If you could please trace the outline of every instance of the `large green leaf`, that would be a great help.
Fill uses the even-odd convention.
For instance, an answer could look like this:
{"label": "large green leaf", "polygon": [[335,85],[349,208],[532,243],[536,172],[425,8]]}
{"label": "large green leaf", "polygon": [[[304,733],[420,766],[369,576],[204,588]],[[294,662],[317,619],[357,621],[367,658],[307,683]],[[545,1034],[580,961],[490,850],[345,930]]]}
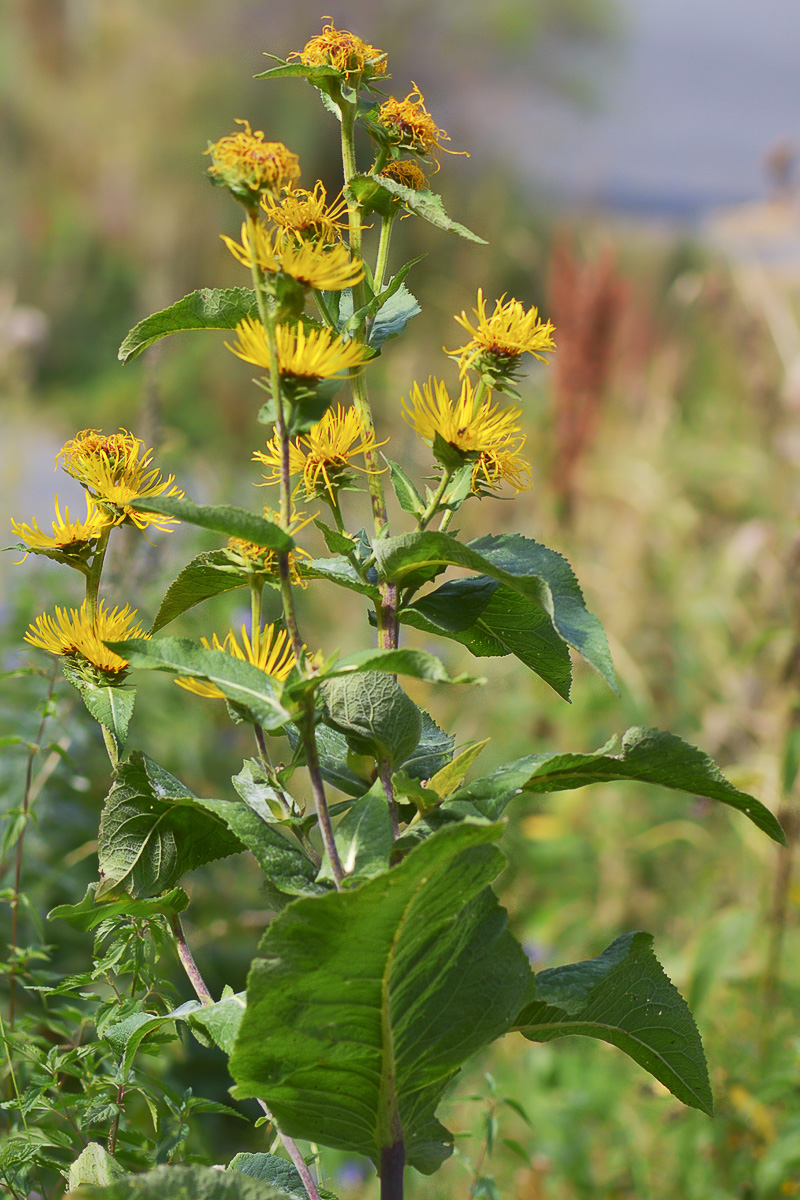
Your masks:
{"label": "large green leaf", "polygon": [[230,289],[213,289],[205,288],[191,293],[167,308],[149,316],[140,322],[127,334],[118,351],[118,359],[126,364],[161,338],[182,331],[207,329],[231,330],[245,318],[259,316],[255,293],[250,289],[239,287]]}
{"label": "large green leaf", "polygon": [[499,837],[502,827],[464,822],[433,835],[391,871],[354,889],[294,902],[268,927],[248,979],[248,1004],[230,1064],[237,1096],[263,1098],[286,1134],[367,1155],[380,1164],[382,1155],[403,1142],[408,1164],[431,1173],[451,1151],[452,1138],[434,1115],[444,1090],[467,1058],[506,1031],[520,1012],[531,978],[525,954],[506,928],[506,914],[487,885],[503,867],[503,855],[490,843]]}
{"label": "large green leaf", "polygon": [[561,555],[534,541],[517,534],[490,535],[464,545],[449,535],[435,532],[405,534],[375,541],[374,551],[379,571],[384,579],[402,584],[408,578],[415,581],[419,574],[433,573],[452,565],[479,572],[520,593],[539,607],[547,615],[560,638],[579,653],[616,689],[614,672],[604,632],[597,618],[586,609],[581,590],[569,564]]}
{"label": "large green leaf", "polygon": [[768,809],[755,798],[739,790],[725,778],[710,756],[677,736],[663,731],[633,727],[625,733],[617,751],[615,739],[594,754],[548,753],[530,755],[506,764],[490,775],[471,782],[453,795],[452,801],[470,804],[489,819],[497,819],[511,800],[522,791],[540,793],[569,790],[596,783],[629,780],[646,782],[716,800],[742,812],[775,841],[786,845],[785,835],[778,821]]}
{"label": "large green leaf", "polygon": [[433,683],[474,683],[479,681],[475,678],[464,673],[451,677],[440,660],[426,651],[400,648],[384,650],[372,649],[355,652],[338,660],[326,674],[326,678],[335,678],[360,672],[385,672],[391,674],[400,674]]}
{"label": "large green leaf", "polygon": [[295,545],[294,540],[277,525],[245,509],[229,505],[199,505],[186,498],[160,496],[133,501],[130,506],[140,512],[154,512],[228,536],[241,538],[263,547],[288,553]]}
{"label": "large green leaf", "polygon": [[130,721],[134,707],[136,694],[134,689],[120,686],[102,686],[83,680],[78,686],[86,708],[96,720],[113,734],[120,748],[124,746]]}
{"label": "large green leaf", "polygon": [[189,639],[168,637],[156,639],[133,639],[123,642],[107,643],[128,660],[132,668],[167,671],[173,674],[206,680],[216,685],[233,704],[250,720],[269,730],[280,729],[290,717],[280,702],[275,682],[257,667],[223,651],[205,649]]}
{"label": "large green leaf", "polygon": [[291,1193],[239,1171],[221,1171],[211,1167],[172,1165],[164,1165],[145,1173],[127,1176],[103,1187],[85,1184],[69,1193],[69,1200],[295,1200]]}
{"label": "large green leaf", "polygon": [[96,892],[97,900],[111,893],[127,892],[135,898],[152,896],[171,888],[184,873],[202,864],[243,850],[241,842],[230,833],[221,819],[198,806],[198,799],[186,786],[142,753],[134,752],[127,761],[120,764],[101,816],[98,847],[101,882]]}
{"label": "large green leaf", "polygon": [[569,699],[572,674],[570,655],[566,644],[556,632],[547,614],[525,596],[483,575],[450,581],[400,612],[400,621],[423,631],[452,639],[468,647],[476,657],[514,655],[543,679],[563,698]]}
{"label": "large green leaf", "polygon": [[200,554],[184,567],[166,591],[151,629],[154,633],[192,607],[211,597],[245,586],[247,581],[233,564],[224,549]]}
{"label": "large green leaf", "polygon": [[389,212],[391,199],[399,200],[406,209],[440,229],[455,233],[464,238],[484,245],[486,241],[448,216],[441,197],[427,189],[415,190],[385,176],[359,175],[350,180],[349,188],[367,211],[371,209],[383,213]]}
{"label": "large green leaf", "polygon": [[370,755],[397,767],[412,755],[418,745],[422,730],[421,711],[400,686],[392,675],[385,672],[364,671],[325,681],[319,690],[323,703],[323,722],[345,736],[349,748],[359,755]]}
{"label": "large green leaf", "polygon": [[378,599],[380,595],[379,589],[374,585],[363,581],[351,563],[344,557],[338,554],[327,558],[314,559],[309,562],[299,562],[298,567],[302,578],[317,579],[326,579],[338,585],[360,593],[374,599]]}
{"label": "large green leaf", "polygon": [[712,1115],[713,1100],[700,1036],[686,1002],[665,974],[652,949],[652,936],[638,931],[621,936],[597,959],[545,971],[535,976],[531,998],[519,1015],[515,1026],[529,1040],[543,1042],[574,1034],[600,1039],[619,1047],[648,1071],[685,1104]]}

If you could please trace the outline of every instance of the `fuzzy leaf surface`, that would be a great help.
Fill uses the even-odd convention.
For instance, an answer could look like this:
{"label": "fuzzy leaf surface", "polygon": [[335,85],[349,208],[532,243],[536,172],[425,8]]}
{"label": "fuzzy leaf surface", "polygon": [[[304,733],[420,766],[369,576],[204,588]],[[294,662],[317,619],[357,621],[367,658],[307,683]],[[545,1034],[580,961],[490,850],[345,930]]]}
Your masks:
{"label": "fuzzy leaf surface", "polygon": [[134,752],[127,761],[119,765],[115,782],[105,802],[100,823],[98,853],[101,882],[95,894],[98,900],[111,893],[125,891],[135,898],[153,896],[170,889],[185,872],[205,863],[241,851],[241,842],[230,833],[221,819],[198,806],[198,799],[187,787],[141,752]]}
{"label": "fuzzy leaf surface", "polygon": [[489,819],[497,819],[511,800],[522,791],[540,793],[569,790],[596,783],[629,780],[650,783],[719,801],[743,813],[758,827],[776,842],[786,845],[784,832],[774,815],[755,798],[741,791],[728,781],[708,754],[673,734],[657,730],[633,727],[624,734],[618,750],[615,741],[592,754],[550,753],[530,755],[506,764],[490,775],[474,781],[455,793],[451,800],[469,803]]}
{"label": "fuzzy leaf surface", "polygon": [[294,1200],[291,1196],[278,1187],[238,1171],[220,1171],[210,1167],[175,1165],[166,1165],[138,1175],[129,1175],[104,1187],[84,1185],[69,1193],[69,1200]]}
{"label": "fuzzy leaf surface", "polygon": [[190,639],[167,637],[155,639],[131,639],[124,642],[107,643],[128,660],[133,669],[161,670],[180,676],[187,676],[209,681],[216,685],[230,701],[245,713],[250,720],[258,723],[268,730],[281,728],[290,716],[280,703],[274,681],[257,667],[223,651],[205,649]]}
{"label": "fuzzy leaf surface", "polygon": [[595,668],[616,691],[616,681],[605,635],[598,619],[586,609],[581,589],[567,560],[553,550],[518,534],[489,535],[463,545],[447,534],[435,532],[417,532],[376,540],[374,550],[377,564],[383,579],[402,584],[408,578],[417,579],[421,571],[423,575],[452,566],[462,567],[492,578],[531,601],[545,613],[559,637]]}
{"label": "fuzzy leaf surface", "polygon": [[258,310],[255,294],[251,289],[239,287],[228,289],[214,289],[204,288],[191,293],[172,305],[142,320],[127,334],[118,351],[118,358],[123,363],[129,362],[161,338],[182,331],[210,329],[221,330],[233,330],[239,322],[248,317],[258,317]]}
{"label": "fuzzy leaf surface", "polygon": [[547,614],[523,594],[484,576],[452,580],[400,612],[400,621],[423,631],[452,639],[468,647],[476,657],[514,655],[552,687],[563,699],[569,699],[572,676],[571,660],[567,646],[554,628]]}
{"label": "fuzzy leaf surface", "polygon": [[245,509],[229,505],[199,505],[186,498],[160,496],[131,502],[131,507],[140,512],[154,512],[231,537],[238,537],[263,547],[288,553],[295,545],[293,539],[275,524]]}
{"label": "fuzzy leaf surface", "polygon": [[700,1036],[688,1006],[664,972],[652,949],[653,936],[638,931],[618,938],[599,958],[542,972],[535,977],[531,998],[520,1014],[515,1026],[530,1041],[544,1042],[575,1034],[601,1039],[620,1048],[669,1089],[682,1103],[712,1115],[713,1100]]}
{"label": "fuzzy leaf surface", "polygon": [[[270,1153],[238,1153],[228,1165],[227,1171],[239,1171],[281,1189],[292,1200],[308,1200],[306,1189],[296,1169],[291,1162]],[[321,1200],[336,1200],[334,1194],[324,1188],[318,1188]]]}
{"label": "fuzzy leaf surface", "polygon": [[167,589],[151,628],[153,634],[183,613],[198,604],[214,596],[245,586],[247,581],[232,565],[225,551],[217,550],[200,554],[184,567]]}
{"label": "fuzzy leaf surface", "polygon": [[114,735],[119,747],[124,746],[135,703],[136,693],[134,688],[114,686],[101,686],[82,679],[77,685],[87,710],[94,718]]}
{"label": "fuzzy leaf surface", "polygon": [[452,1150],[452,1137],[434,1116],[443,1092],[467,1057],[508,1030],[521,1010],[530,984],[530,969],[522,949],[508,931],[506,914],[487,885],[503,867],[504,857],[492,843],[501,834],[500,826],[462,822],[432,836],[389,872],[354,889],[296,901],[270,924],[248,978],[248,1005],[230,1063],[237,1097],[261,1096],[289,1137],[308,1138],[380,1161],[381,1150],[403,1140],[408,1164],[430,1174]]}

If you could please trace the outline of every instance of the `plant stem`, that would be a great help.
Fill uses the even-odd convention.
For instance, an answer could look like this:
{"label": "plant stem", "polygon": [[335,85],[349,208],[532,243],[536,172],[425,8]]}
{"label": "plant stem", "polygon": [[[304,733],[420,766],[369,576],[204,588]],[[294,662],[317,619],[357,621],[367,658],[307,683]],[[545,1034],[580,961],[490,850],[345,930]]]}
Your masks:
{"label": "plant stem", "polygon": [[103,530],[98,539],[91,567],[86,577],[86,597],[89,616],[93,619],[97,613],[99,586],[112,525]]}
{"label": "plant stem", "polygon": [[320,1200],[319,1192],[309,1169],[295,1141],[280,1131],[267,1105],[260,1098],[257,1102],[265,1115],[272,1123],[281,1142],[286,1150],[302,1181],[305,1189],[310,1200]]}
{"label": "plant stem", "polygon": [[169,918],[179,960],[198,998],[205,1007],[214,1003],[213,998],[196,964],[186,940],[179,914],[175,913]]}
{"label": "plant stem", "polygon": [[[12,915],[10,944],[11,958],[15,960],[18,941],[18,926],[24,841],[30,813],[33,770],[33,763],[40,750],[49,714],[49,709],[54,690],[59,660],[54,659],[47,692],[42,708],[42,716],[35,740],[28,752],[22,807],[22,824],[16,846],[14,880],[11,905]],[[15,1018],[17,962],[13,960],[9,976],[9,1030],[13,1031]]]}
{"label": "plant stem", "polygon": [[380,1200],[403,1200],[404,1182],[405,1148],[402,1140],[389,1147],[383,1148],[381,1152],[380,1173]]}
{"label": "plant stem", "polygon": [[435,492],[425,510],[418,520],[417,527],[418,531],[424,530],[430,522],[438,513],[440,504],[453,473],[451,469],[444,469],[443,475]]}
{"label": "plant stem", "polygon": [[393,840],[397,840],[400,834],[398,811],[393,788],[391,766],[388,760],[382,759],[378,763],[379,774],[390,812]]}
{"label": "plant stem", "polygon": [[379,295],[383,288],[383,284],[387,263],[393,225],[397,212],[393,211],[388,215],[383,217],[382,220],[376,265],[374,275],[375,295]]}
{"label": "plant stem", "polygon": [[321,771],[314,729],[314,721],[313,698],[311,698],[300,726],[306,758],[323,844],[330,863],[336,887],[340,891],[344,876],[344,872],[335,843]]}

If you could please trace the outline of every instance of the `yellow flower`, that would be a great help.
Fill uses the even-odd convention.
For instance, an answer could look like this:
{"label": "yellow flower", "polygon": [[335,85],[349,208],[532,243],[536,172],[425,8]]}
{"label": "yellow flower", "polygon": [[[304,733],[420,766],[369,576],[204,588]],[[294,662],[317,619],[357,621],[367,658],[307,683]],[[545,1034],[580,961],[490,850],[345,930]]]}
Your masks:
{"label": "yellow flower", "polygon": [[31,623],[24,637],[29,644],[55,654],[77,659],[76,665],[87,663],[106,675],[119,677],[128,667],[129,662],[103,644],[107,641],[120,641],[132,638],[150,637],[139,624],[133,624],[137,613],[128,606],[108,610],[101,599],[95,617],[90,617],[86,599],[78,610],[55,608],[55,617],[45,613]]}
{"label": "yellow flower", "polygon": [[326,189],[321,181],[317,181],[312,192],[301,188],[287,188],[280,202],[269,192],[262,197],[261,208],[285,236],[293,236],[299,241],[306,241],[331,243],[337,240],[346,225],[338,219],[347,212],[347,205],[341,193],[331,205],[327,205]]}
{"label": "yellow flower", "polygon": [[30,548],[16,566],[27,558],[29,551],[44,551],[84,560],[90,552],[96,539],[114,523],[106,512],[100,508],[90,496],[86,496],[87,514],[83,521],[71,521],[67,507],[61,515],[57,494],[55,500],[56,519],[52,523],[52,536],[41,531],[35,519],[28,525],[18,523],[12,519],[11,524],[16,534]]}
{"label": "yellow flower", "polygon": [[212,165],[207,169],[214,182],[227,186],[238,198],[253,206],[266,191],[278,191],[301,175],[298,157],[281,142],[265,142],[263,131],[251,131],[249,121],[238,119],[236,123],[245,127],[209,145],[205,153],[212,156]]}
{"label": "yellow flower", "polygon": [[340,290],[353,286],[363,278],[363,265],[358,261],[352,260],[348,250],[342,243],[328,246],[321,242],[315,243],[306,242],[294,243],[284,238],[274,238],[261,223],[254,226],[252,241],[247,223],[243,223],[241,232],[242,240],[241,244],[222,234],[222,239],[236,259],[250,269],[254,260],[263,271],[275,273],[280,272],[293,278],[305,287],[322,290]]}
{"label": "yellow flower", "polygon": [[[222,643],[215,633],[211,644],[204,636],[200,641],[205,649],[223,651],[240,660],[248,662],[279,682],[284,682],[296,664],[295,656],[289,643],[289,634],[285,631],[276,631],[274,625],[266,625],[252,642],[243,624],[241,630],[241,647],[231,629]],[[225,698],[224,693],[213,683],[192,678],[178,678],[174,681],[184,689],[207,698]]]}
{"label": "yellow flower", "polygon": [[381,105],[377,123],[385,129],[392,144],[422,155],[429,155],[437,165],[440,150],[452,153],[468,154],[464,152],[455,152],[441,145],[442,141],[450,140],[448,134],[437,125],[425,107],[423,94],[412,80],[414,90],[402,101],[391,97]]}
{"label": "yellow flower", "polygon": [[[264,575],[274,582],[279,581],[279,569],[277,552],[273,550],[241,538],[230,537],[227,544],[228,555],[234,564],[250,572]],[[301,558],[311,559],[311,555],[305,550],[296,546],[288,555],[289,572],[292,582],[304,588],[308,585],[306,580],[301,576],[298,565]],[[286,530],[293,536],[313,520],[314,516],[304,518],[304,514],[293,509]],[[265,518],[276,524],[281,524],[280,514],[265,506],[263,513]]]}
{"label": "yellow flower", "polygon": [[[386,442],[376,443],[374,432],[368,432],[356,410],[352,408],[345,411],[340,404],[334,409],[328,409],[320,422],[312,426],[311,430],[290,445],[290,475],[301,475],[307,500],[320,495],[324,489],[328,494],[332,503],[336,504],[335,490],[349,481],[349,469],[354,468],[370,474],[369,468],[356,467],[352,460],[356,455],[366,455]],[[271,469],[271,475],[265,478],[267,484],[279,483],[281,476],[281,457],[277,433],[267,444],[266,453],[256,451],[253,457]]]}
{"label": "yellow flower", "polygon": [[163,531],[171,531],[174,521],[160,514],[135,512],[130,506],[133,501],[159,496],[182,497],[184,493],[173,485],[174,475],[164,479],[158,469],[151,467],[152,449],[145,449],[142,441],[123,429],[118,433],[106,436],[93,428],[81,432],[65,444],[56,456],[56,464],[80,482],[93,498],[111,517],[114,524],[128,522],[142,530],[150,526]]}
{"label": "yellow flower", "polygon": [[331,22],[323,28],[323,32],[310,40],[301,52],[294,52],[289,58],[298,58],[306,66],[330,65],[342,73],[348,82],[359,75],[368,78],[385,75],[387,63],[386,53],[366,43],[349,31],[336,29],[331,18],[326,18]]}
{"label": "yellow flower", "polygon": [[455,319],[471,337],[463,347],[447,353],[458,360],[461,375],[471,368],[508,376],[524,353],[529,353],[541,361],[546,361],[544,354],[555,349],[553,338],[554,327],[550,321],[541,322],[536,306],[526,311],[520,302],[512,299],[505,303],[503,295],[496,303],[492,315],[487,315],[482,289],[478,289],[478,306],[474,313],[476,324],[471,324],[465,311]]}
{"label": "yellow flower", "polygon": [[459,398],[453,403],[443,382],[430,378],[421,388],[416,383],[410,397],[410,406],[403,402],[404,419],[424,442],[434,447],[438,437],[451,448],[456,459],[473,462],[472,488],[475,492],[485,485],[494,489],[506,481],[518,491],[531,486],[530,467],[520,453],[525,441],[518,422],[522,412],[518,409],[502,409],[489,399],[479,402],[468,379],[463,379]]}
{"label": "yellow flower", "polygon": [[413,190],[428,190],[429,182],[420,167],[415,163],[409,160],[393,159],[382,169],[379,174]]}
{"label": "yellow flower", "polygon": [[[364,361],[367,351],[363,345],[354,341],[346,342],[327,329],[306,329],[301,322],[295,325],[277,325],[276,330],[277,354],[280,374],[315,379],[330,378],[345,370],[358,366]],[[237,342],[233,345],[225,343],[228,349],[245,361],[268,370],[270,366],[270,353],[264,328],[259,320],[246,318],[236,326]]]}

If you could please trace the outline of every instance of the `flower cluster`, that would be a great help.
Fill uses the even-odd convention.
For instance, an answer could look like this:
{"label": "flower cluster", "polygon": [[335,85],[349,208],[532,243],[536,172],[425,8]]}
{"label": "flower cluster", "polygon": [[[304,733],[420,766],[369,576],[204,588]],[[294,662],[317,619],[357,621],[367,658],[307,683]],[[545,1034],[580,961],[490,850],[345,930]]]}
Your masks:
{"label": "flower cluster", "polygon": [[443,381],[431,378],[421,387],[416,383],[409,398],[410,403],[403,402],[404,418],[421,440],[431,446],[438,461],[449,471],[468,462],[472,462],[472,491],[478,493],[484,486],[495,490],[505,481],[518,491],[532,486],[530,466],[520,454],[526,440],[518,424],[521,413],[519,409],[502,409],[488,398],[481,400],[467,379],[463,379],[459,397],[453,402]]}
{"label": "flower cluster", "polygon": [[471,337],[464,346],[446,353],[457,359],[461,376],[469,369],[477,371],[489,386],[500,386],[512,380],[523,354],[528,353],[541,361],[546,361],[543,355],[555,349],[554,327],[550,321],[544,322],[539,318],[537,307],[533,307],[526,311],[521,303],[514,299],[506,302],[504,295],[496,302],[492,314],[487,314],[482,288],[477,295],[476,324],[471,324],[465,311],[455,319]]}
{"label": "flower cluster", "polygon": [[273,234],[260,224],[249,226],[244,222],[241,229],[241,244],[224,234],[221,238],[238,262],[251,269],[254,263],[263,272],[288,276],[304,288],[319,290],[341,290],[356,285],[364,276],[362,263],[352,260],[348,249],[341,243],[329,245],[323,242],[294,241]]}
{"label": "flower cluster", "polygon": [[[280,324],[275,327],[278,366],[281,374],[309,380],[331,378],[343,371],[360,366],[368,355],[368,349],[356,341],[346,341],[326,329],[307,328],[300,322],[292,325]],[[226,343],[227,348],[244,361],[269,370],[272,361],[264,327],[257,319],[246,318],[236,326],[236,342],[232,345]]]}
{"label": "flower cluster", "polygon": [[380,106],[377,123],[384,132],[390,145],[398,149],[428,157],[438,166],[439,152],[444,150],[450,153],[467,153],[451,151],[440,143],[450,140],[448,134],[438,126],[425,106],[424,96],[412,80],[414,90],[402,101],[391,97]]}
{"label": "flower cluster", "polygon": [[323,27],[323,32],[309,40],[302,51],[293,53],[289,58],[299,58],[303,65],[311,67],[330,66],[342,74],[348,83],[367,82],[373,78],[385,75],[387,64],[386,53],[366,43],[349,31],[336,29],[332,19],[327,19],[331,22]]}
{"label": "flower cluster", "polygon": [[124,429],[115,434],[107,435],[96,429],[86,429],[68,441],[56,455],[56,464],[80,483],[115,524],[129,523],[142,530],[150,526],[166,532],[173,529],[174,520],[156,513],[140,512],[132,507],[133,502],[160,497],[182,497],[184,493],[174,485],[174,475],[164,479],[158,469],[151,466],[153,449],[145,449],[143,442]]}
{"label": "flower cluster", "polygon": [[244,128],[226,136],[209,146],[206,152],[212,159],[208,172],[214,183],[227,187],[237,198],[249,206],[255,206],[263,195],[269,192],[278,192],[300,176],[299,159],[282,142],[265,142],[263,131],[252,131],[248,121],[240,119],[235,122]]}
{"label": "flower cluster", "polygon": [[[376,443],[374,432],[368,431],[355,409],[344,410],[340,404],[334,409],[328,409],[321,421],[313,425],[309,433],[290,445],[289,469],[291,475],[303,477],[299,486],[304,486],[307,500],[327,493],[331,502],[336,505],[336,492],[344,486],[352,486],[352,468],[369,474],[368,468],[357,467],[352,461],[354,457],[368,454],[384,443]],[[282,463],[279,440],[276,435],[267,442],[266,452],[256,451],[253,457],[271,470],[265,478],[267,484],[280,483]]]}
{"label": "flower cluster", "polygon": [[137,613],[128,606],[109,610],[102,599],[93,616],[87,599],[79,609],[63,609],[56,607],[54,617],[45,613],[32,622],[23,638],[31,645],[66,658],[80,671],[88,667],[118,683],[129,665],[127,661],[103,644],[108,641],[121,641],[133,638],[144,638],[149,636],[135,620]]}
{"label": "flower cluster", "polygon": [[98,540],[114,523],[112,517],[87,493],[86,498],[86,517],[79,521],[71,521],[67,506],[61,514],[57,494],[55,498],[56,519],[52,522],[52,535],[45,534],[39,527],[35,519],[29,525],[19,523],[12,519],[11,524],[15,533],[27,547],[26,553],[17,564],[24,562],[30,552],[41,553],[78,565],[83,564],[94,551]]}
{"label": "flower cluster", "polygon": [[266,193],[261,200],[261,206],[267,216],[285,236],[300,241],[331,243],[338,241],[346,225],[340,219],[347,211],[347,205],[341,193],[330,205],[327,201],[327,191],[319,179],[312,190],[290,187],[284,189],[282,197],[278,199],[271,193]]}

